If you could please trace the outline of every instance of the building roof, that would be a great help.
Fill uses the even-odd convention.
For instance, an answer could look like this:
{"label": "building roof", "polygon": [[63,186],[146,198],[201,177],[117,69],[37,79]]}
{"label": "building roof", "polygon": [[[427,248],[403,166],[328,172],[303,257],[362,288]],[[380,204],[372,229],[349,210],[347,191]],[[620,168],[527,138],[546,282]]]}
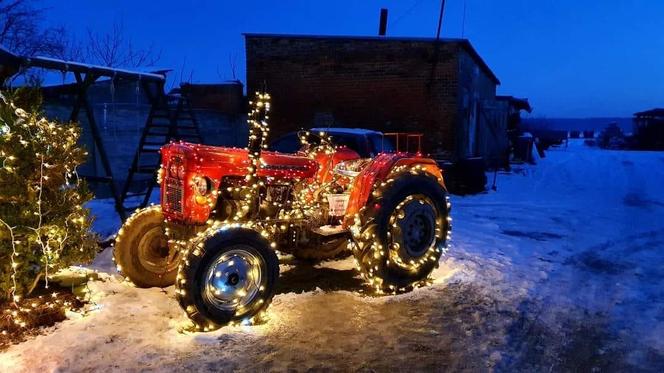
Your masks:
{"label": "building roof", "polygon": [[101,76],[122,78],[132,80],[165,81],[165,70],[158,73],[149,73],[95,65],[78,62],[39,56],[30,57],[17,55],[0,45],[0,71],[5,78],[15,74],[22,68],[34,67],[69,72],[86,73],[84,74],[92,73]]}
{"label": "building roof", "polygon": [[456,38],[441,38],[439,39],[427,37],[402,37],[380,36],[360,36],[328,35],[285,34],[255,33],[244,33],[245,38],[262,38],[301,39],[342,40],[357,40],[383,42],[427,42],[434,43],[438,42],[452,44],[459,44],[475,61],[494,82],[498,86],[501,82],[474,48],[468,39]]}
{"label": "building roof", "polygon": [[634,116],[641,117],[664,117],[664,108],[656,108],[649,110],[635,113]]}
{"label": "building roof", "polygon": [[503,95],[497,95],[496,98],[498,100],[502,100],[509,101],[510,105],[516,109],[519,110],[524,110],[530,113],[532,112],[532,108],[527,98],[518,98],[513,96]]}

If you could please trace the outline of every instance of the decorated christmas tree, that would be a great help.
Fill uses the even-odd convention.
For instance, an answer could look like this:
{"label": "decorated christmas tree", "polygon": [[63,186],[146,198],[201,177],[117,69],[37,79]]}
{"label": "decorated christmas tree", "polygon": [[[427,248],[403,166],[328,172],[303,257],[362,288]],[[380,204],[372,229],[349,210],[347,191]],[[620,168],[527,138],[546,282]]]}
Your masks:
{"label": "decorated christmas tree", "polygon": [[77,167],[86,159],[86,152],[78,144],[80,129],[75,123],[58,123],[45,119],[38,110],[41,102],[29,91],[18,91],[13,93],[2,93],[0,100],[0,300],[18,300],[33,290],[42,279],[48,287],[48,276],[69,265],[90,260],[96,252],[95,240],[89,231],[91,221],[88,210],[82,205],[92,198],[83,181],[78,178]]}

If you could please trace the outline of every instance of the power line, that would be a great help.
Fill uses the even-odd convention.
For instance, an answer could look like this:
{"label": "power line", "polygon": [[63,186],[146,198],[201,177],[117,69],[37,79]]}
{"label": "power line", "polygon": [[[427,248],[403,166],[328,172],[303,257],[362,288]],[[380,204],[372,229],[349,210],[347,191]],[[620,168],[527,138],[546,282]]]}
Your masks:
{"label": "power line", "polygon": [[392,23],[392,27],[393,27],[400,21],[409,15],[420,5],[425,1],[423,0],[416,0],[413,5],[409,8],[403,13]]}
{"label": "power line", "polygon": [[439,40],[441,31],[443,18],[444,12],[445,0],[441,0],[441,5],[439,18],[438,23],[436,36],[436,40]]}

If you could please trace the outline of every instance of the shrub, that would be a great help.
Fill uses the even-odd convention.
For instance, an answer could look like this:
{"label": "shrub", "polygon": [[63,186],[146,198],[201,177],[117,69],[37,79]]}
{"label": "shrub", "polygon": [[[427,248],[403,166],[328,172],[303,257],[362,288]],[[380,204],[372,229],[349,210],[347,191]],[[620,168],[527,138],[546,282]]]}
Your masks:
{"label": "shrub", "polygon": [[[81,129],[74,123],[57,123],[43,118],[37,109],[40,103],[30,91],[18,91],[14,93],[0,94],[0,301],[28,294],[32,291],[40,279],[44,279],[65,266],[90,260],[96,252],[96,241],[90,230],[91,219],[88,210],[82,206],[93,197],[83,181],[78,179],[76,169],[85,159],[87,153],[77,144]],[[24,111],[16,103],[29,109]]]}

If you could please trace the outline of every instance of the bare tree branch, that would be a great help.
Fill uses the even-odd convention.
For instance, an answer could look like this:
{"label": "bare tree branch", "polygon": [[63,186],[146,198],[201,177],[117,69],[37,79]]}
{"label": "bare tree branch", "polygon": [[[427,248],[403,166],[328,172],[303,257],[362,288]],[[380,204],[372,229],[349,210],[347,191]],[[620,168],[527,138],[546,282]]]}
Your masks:
{"label": "bare tree branch", "polygon": [[229,54],[229,66],[231,70],[232,78],[233,80],[237,80],[236,74],[237,66],[237,55],[233,54]]}
{"label": "bare tree branch", "polygon": [[[35,0],[0,0],[0,44],[19,55],[26,56],[44,56],[73,61],[83,61],[110,67],[147,67],[154,66],[160,58],[161,52],[155,50],[153,44],[146,48],[136,48],[132,41],[124,32],[124,26],[121,20],[114,23],[110,31],[106,33],[95,33],[88,29],[87,38],[82,42],[71,36],[63,26],[44,27],[43,20],[46,9],[37,7]],[[44,80],[44,71],[40,69],[29,69],[18,74],[29,84],[39,85]]]}
{"label": "bare tree branch", "polygon": [[33,56],[36,55],[42,55],[53,57],[63,53],[64,49],[62,42],[64,35],[63,33],[64,29],[60,27],[41,27],[41,23],[44,12],[43,8],[37,8],[32,0],[0,0],[0,44],[21,55]]}
{"label": "bare tree branch", "polygon": [[153,45],[143,49],[135,48],[132,41],[125,36],[123,21],[118,21],[114,23],[110,32],[105,34],[95,33],[88,29],[88,41],[86,50],[88,59],[92,62],[109,67],[145,67],[154,66],[160,58],[161,52],[155,51]]}

